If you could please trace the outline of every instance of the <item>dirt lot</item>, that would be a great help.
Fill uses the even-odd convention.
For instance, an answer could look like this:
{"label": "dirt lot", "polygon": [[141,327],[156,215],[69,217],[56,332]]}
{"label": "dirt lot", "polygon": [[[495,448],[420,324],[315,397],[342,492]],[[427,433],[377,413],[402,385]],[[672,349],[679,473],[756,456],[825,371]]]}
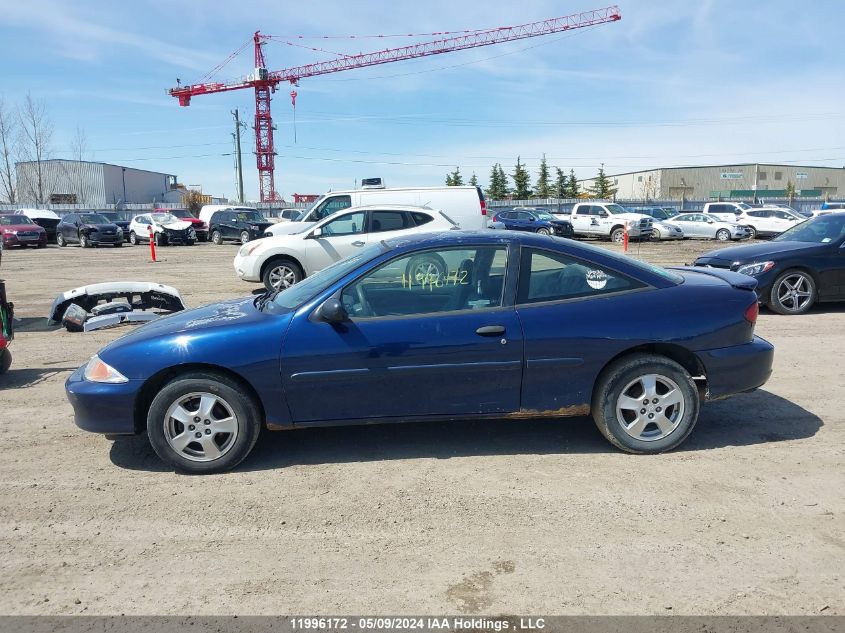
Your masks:
{"label": "dirt lot", "polygon": [[[43,325],[55,293],[92,282],[121,279],[158,281],[178,287],[190,306],[249,293],[254,288],[236,280],[231,264],[235,246],[162,248],[163,263],[150,264],[146,247],[87,250],[72,248],[5,252],[1,271],[22,320],[12,350],[16,359],[0,386],[0,614],[328,613],[781,614],[845,613],[845,396],[842,363],[845,340],[845,307],[823,308],[801,318],[762,314],[757,331],[776,345],[775,373],[763,391],[705,405],[697,428],[681,451],[641,458],[617,452],[600,436],[590,420],[475,423],[324,429],[264,435],[250,458],[232,474],[203,477],[182,476],[164,469],[143,437],[113,443],[75,428],[62,385],[69,373],[122,330],[75,335]],[[641,255],[654,263],[685,263],[713,243],[644,244]]]}

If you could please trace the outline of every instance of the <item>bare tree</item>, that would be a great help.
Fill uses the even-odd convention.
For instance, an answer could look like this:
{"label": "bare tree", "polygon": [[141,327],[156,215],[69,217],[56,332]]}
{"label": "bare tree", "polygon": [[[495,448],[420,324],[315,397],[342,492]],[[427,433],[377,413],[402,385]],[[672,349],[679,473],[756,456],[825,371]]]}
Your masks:
{"label": "bare tree", "polygon": [[15,165],[19,147],[19,132],[17,119],[6,105],[2,98],[0,98],[0,194],[11,204],[15,204],[16,200]]}
{"label": "bare tree", "polygon": [[[44,162],[50,157],[53,132],[53,125],[48,115],[43,101],[33,99],[28,93],[20,110],[20,121],[22,145],[21,154],[22,158],[33,163],[31,170],[24,183],[18,182],[19,189],[22,184],[26,189],[26,194],[33,202],[41,204],[49,202],[52,185]],[[18,191],[19,196],[25,192]]]}
{"label": "bare tree", "polygon": [[642,197],[646,202],[655,198],[657,194],[658,187],[658,183],[655,177],[651,174],[646,177],[642,183],[641,188]]}
{"label": "bare tree", "polygon": [[90,160],[90,154],[87,142],[87,137],[84,130],[81,126],[77,125],[75,135],[70,144],[70,155],[73,163],[70,163],[73,173],[66,174],[67,180],[73,183],[76,197],[77,204],[86,204],[87,200],[84,175],[85,171],[82,162]]}

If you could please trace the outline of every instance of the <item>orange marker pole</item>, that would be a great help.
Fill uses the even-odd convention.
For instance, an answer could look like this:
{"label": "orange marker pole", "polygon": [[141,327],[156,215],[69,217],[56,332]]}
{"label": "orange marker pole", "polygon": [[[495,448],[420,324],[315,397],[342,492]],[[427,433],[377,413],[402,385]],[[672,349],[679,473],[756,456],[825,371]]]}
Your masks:
{"label": "orange marker pole", "polygon": [[151,225],[149,225],[149,240],[151,256],[151,261],[156,263],[156,254],[154,237],[154,233]]}
{"label": "orange marker pole", "polygon": [[629,240],[629,236],[627,224],[626,224],[624,229],[623,244],[623,250],[626,254],[628,252]]}

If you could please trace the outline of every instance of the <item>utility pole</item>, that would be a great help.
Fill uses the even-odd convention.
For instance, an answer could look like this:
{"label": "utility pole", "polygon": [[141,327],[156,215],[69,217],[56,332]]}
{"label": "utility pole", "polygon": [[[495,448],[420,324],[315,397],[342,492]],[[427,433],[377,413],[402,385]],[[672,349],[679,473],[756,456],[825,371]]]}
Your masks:
{"label": "utility pole", "polygon": [[239,119],[239,112],[237,108],[232,112],[235,122],[235,133],[234,133],[236,145],[236,163],[237,183],[238,203],[244,203],[243,173],[242,168],[241,141],[240,130],[241,132],[241,123]]}

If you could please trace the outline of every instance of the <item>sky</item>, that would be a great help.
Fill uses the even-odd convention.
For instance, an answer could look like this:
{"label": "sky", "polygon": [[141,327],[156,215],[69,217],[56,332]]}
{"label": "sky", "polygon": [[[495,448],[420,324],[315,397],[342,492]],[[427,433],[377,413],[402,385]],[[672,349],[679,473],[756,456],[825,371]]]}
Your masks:
{"label": "sky", "polygon": [[[841,44],[845,5],[841,0],[744,2],[734,0],[620,1],[622,21],[541,37],[305,79],[296,88],[295,126],[289,85],[281,85],[273,100],[276,148],[276,189],[282,196],[351,188],[363,178],[381,176],[389,186],[438,186],[457,165],[467,180],[473,172],[485,187],[493,163],[498,162],[510,173],[519,155],[534,176],[543,153],[550,165],[589,179],[603,163],[608,174],[662,166],[758,162],[845,166],[845,48]],[[213,3],[200,0],[66,1],[56,0],[0,0],[0,95],[9,106],[20,103],[27,93],[44,102],[54,126],[53,156],[70,157],[77,128],[85,132],[88,159],[176,174],[181,182],[218,197],[236,196],[231,111],[237,108],[247,125],[242,140],[246,198],[259,198],[253,134],[254,96],[250,89],[195,97],[189,107],[182,107],[165,91],[177,83],[197,83],[239,48],[243,50],[213,76],[213,81],[230,81],[252,72],[252,32],[276,36],[264,47],[269,70],[433,39],[424,34],[522,24],[607,6],[600,2],[430,0],[426,2],[243,0],[236,3]],[[417,37],[362,37],[414,33]]]}

